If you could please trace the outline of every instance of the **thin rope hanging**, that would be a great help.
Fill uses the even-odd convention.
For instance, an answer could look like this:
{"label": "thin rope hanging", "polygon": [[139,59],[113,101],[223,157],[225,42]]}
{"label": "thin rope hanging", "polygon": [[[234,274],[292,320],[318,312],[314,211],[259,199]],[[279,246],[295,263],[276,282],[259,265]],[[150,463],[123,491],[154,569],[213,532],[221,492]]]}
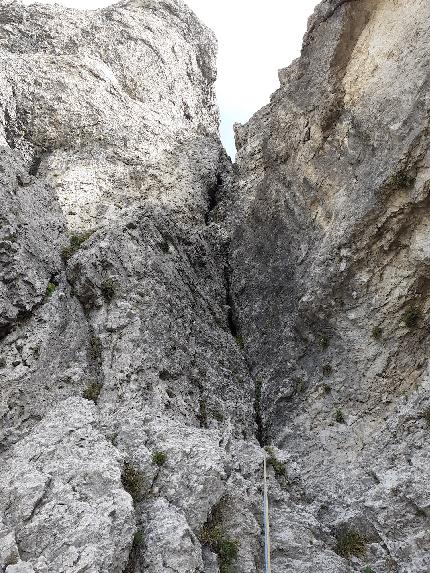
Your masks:
{"label": "thin rope hanging", "polygon": [[269,510],[268,497],[267,478],[267,474],[266,451],[264,454],[264,524],[265,546],[265,573],[271,573],[271,558],[270,535]]}

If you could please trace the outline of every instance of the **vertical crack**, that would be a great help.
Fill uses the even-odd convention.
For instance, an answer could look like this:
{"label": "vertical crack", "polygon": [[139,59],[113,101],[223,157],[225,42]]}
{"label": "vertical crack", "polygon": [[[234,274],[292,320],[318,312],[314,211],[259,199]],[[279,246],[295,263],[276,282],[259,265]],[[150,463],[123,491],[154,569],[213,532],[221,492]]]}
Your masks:
{"label": "vertical crack", "polygon": [[210,221],[210,216],[212,212],[216,207],[218,203],[219,197],[219,191],[223,184],[222,178],[221,174],[217,174],[216,178],[216,182],[208,189],[207,196],[207,210],[205,214],[205,220],[206,226]]}
{"label": "vertical crack", "polygon": [[234,303],[231,286],[231,279],[232,271],[228,261],[224,268],[224,278],[226,295],[225,299],[227,308],[227,324],[232,336],[236,338],[239,334],[239,330],[236,316],[234,308]]}

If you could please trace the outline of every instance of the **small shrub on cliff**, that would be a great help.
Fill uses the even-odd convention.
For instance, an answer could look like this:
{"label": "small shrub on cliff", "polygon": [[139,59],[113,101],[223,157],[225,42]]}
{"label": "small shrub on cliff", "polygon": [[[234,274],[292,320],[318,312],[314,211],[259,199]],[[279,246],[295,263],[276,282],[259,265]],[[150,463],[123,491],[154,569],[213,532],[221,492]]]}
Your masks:
{"label": "small shrub on cliff", "polygon": [[380,340],[382,336],[383,331],[381,330],[383,329],[377,326],[375,327],[374,327],[372,331],[372,335],[375,340]]}
{"label": "small shrub on cliff", "polygon": [[219,567],[220,573],[227,573],[229,570],[232,564],[237,558],[239,547],[239,542],[228,535],[224,530],[221,525],[205,524],[198,535],[199,540],[202,544],[207,546],[210,550],[218,555],[219,561]]}
{"label": "small shrub on cliff", "polygon": [[340,424],[345,424],[346,422],[343,412],[339,409],[337,409],[335,413],[335,421]]}
{"label": "small shrub on cliff", "polygon": [[396,173],[391,176],[388,182],[388,186],[393,189],[404,189],[412,187],[414,185],[416,177],[413,177],[405,168]]}
{"label": "small shrub on cliff", "polygon": [[323,375],[327,377],[331,375],[332,373],[332,366],[329,364],[325,364],[327,365],[323,365],[322,369]]}
{"label": "small shrub on cliff", "polygon": [[19,558],[16,553],[12,553],[6,558],[4,562],[5,568],[6,568],[11,565],[17,565],[19,561]]}
{"label": "small shrub on cliff", "polygon": [[123,468],[121,479],[124,488],[131,496],[136,503],[141,499],[142,495],[142,490],[144,483],[144,478],[141,472],[129,462],[125,462]]}
{"label": "small shrub on cliff", "polygon": [[324,335],[321,335],[319,338],[319,344],[321,347],[324,350],[328,348],[330,342],[328,336]]}
{"label": "small shrub on cliff", "polygon": [[97,336],[92,336],[90,340],[90,354],[92,359],[94,360],[98,360],[101,358],[102,352],[102,344],[100,338]]}
{"label": "small shrub on cliff", "polygon": [[306,388],[306,385],[304,380],[300,378],[297,378],[295,381],[295,392],[296,394],[300,394],[304,392]]}
{"label": "small shrub on cliff", "polygon": [[222,498],[213,509],[207,521],[200,531],[197,536],[201,544],[207,546],[212,552],[216,553],[218,557],[219,569],[220,573],[229,573],[234,562],[237,558],[239,547],[239,541],[233,538],[225,531],[225,527],[223,526],[224,514],[231,511],[231,504],[228,498]]}
{"label": "small shrub on cliff", "polygon": [[166,463],[167,459],[167,455],[165,452],[161,451],[155,451],[152,455],[152,462],[159,467],[161,467]]}
{"label": "small shrub on cliff", "polygon": [[402,317],[402,321],[405,325],[406,327],[411,328],[412,328],[416,327],[421,317],[421,313],[419,309],[413,306],[410,306],[405,312]]}
{"label": "small shrub on cliff", "polygon": [[235,335],[235,340],[240,349],[243,349],[244,347],[244,341],[243,336],[239,335],[237,335],[236,337]]}
{"label": "small shrub on cliff", "polygon": [[93,381],[86,387],[83,393],[83,398],[84,398],[91,401],[93,401],[96,405],[102,388],[102,384],[97,382]]}
{"label": "small shrub on cliff", "polygon": [[268,454],[267,461],[267,465],[272,467],[274,471],[275,475],[278,479],[282,479],[286,481],[288,480],[286,468],[285,463],[277,459],[275,455],[274,451],[271,447],[267,447],[266,450]]}
{"label": "small shrub on cliff", "polygon": [[6,366],[6,361],[4,357],[0,357],[0,368],[5,368]]}
{"label": "small shrub on cliff", "polygon": [[101,290],[103,297],[104,298],[106,302],[111,302],[114,298],[116,294],[116,290],[117,290],[116,284],[112,278],[109,278],[102,282],[101,286]]}
{"label": "small shrub on cliff", "polygon": [[375,572],[372,568],[368,566],[369,567],[366,567],[363,571],[363,573],[375,573]]}
{"label": "small shrub on cliff", "polygon": [[288,480],[287,469],[285,463],[280,461],[276,456],[273,448],[267,447],[266,451],[269,455],[267,459],[267,465],[272,467],[275,473],[276,479],[280,481],[283,486],[288,485]]}
{"label": "small shrub on cliff", "polygon": [[138,547],[144,544],[144,535],[142,530],[138,530],[135,534],[133,540],[133,546]]}
{"label": "small shrub on cliff", "polygon": [[88,240],[93,233],[93,231],[89,231],[83,233],[71,235],[70,240],[70,244],[62,249],[62,257],[64,261],[66,261],[77,252],[85,241]]}
{"label": "small shrub on cliff", "polygon": [[366,553],[366,540],[357,530],[350,528],[344,528],[337,535],[336,553],[342,557],[347,558],[352,556],[361,557]]}
{"label": "small shrub on cliff", "polygon": [[207,405],[207,400],[203,398],[199,400],[199,410],[197,415],[197,419],[199,420],[201,427],[206,428],[207,428],[208,424]]}
{"label": "small shrub on cliff", "polygon": [[48,282],[47,288],[46,290],[46,294],[47,296],[51,296],[55,291],[57,287],[57,285],[51,282]]}
{"label": "small shrub on cliff", "polygon": [[163,239],[161,243],[159,244],[161,251],[165,254],[169,253],[170,248],[169,243],[166,239]]}

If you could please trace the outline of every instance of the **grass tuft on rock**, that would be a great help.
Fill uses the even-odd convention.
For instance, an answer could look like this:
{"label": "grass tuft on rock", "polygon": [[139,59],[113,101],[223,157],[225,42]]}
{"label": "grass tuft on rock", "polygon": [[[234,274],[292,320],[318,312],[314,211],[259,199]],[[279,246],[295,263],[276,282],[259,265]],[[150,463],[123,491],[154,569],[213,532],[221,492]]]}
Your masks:
{"label": "grass tuft on rock", "polygon": [[212,552],[217,554],[219,561],[219,569],[220,573],[228,573],[234,561],[237,559],[239,547],[239,542],[228,535],[221,525],[205,524],[199,533],[198,537],[200,542],[208,547]]}
{"label": "grass tuft on rock", "polygon": [[56,284],[52,282],[48,282],[47,288],[46,290],[46,294],[47,296],[51,296],[55,291],[57,287],[57,285]]}
{"label": "grass tuft on rock", "polygon": [[102,384],[98,382],[93,381],[86,387],[83,393],[83,398],[92,401],[96,404],[97,404],[100,393],[102,389]]}
{"label": "grass tuft on rock", "polygon": [[267,465],[272,467],[274,471],[276,478],[281,479],[288,481],[287,471],[285,463],[277,459],[275,454],[273,448],[267,446],[266,451],[268,455],[267,460]]}
{"label": "grass tuft on rock", "polygon": [[93,231],[90,231],[77,234],[72,234],[70,237],[70,241],[69,245],[63,248],[62,253],[62,257],[65,262],[72,257],[81,247],[83,243],[89,239],[93,233]]}
{"label": "grass tuft on rock", "polygon": [[325,377],[329,377],[332,373],[332,366],[329,364],[324,364],[322,368],[322,372]]}
{"label": "grass tuft on rock", "polygon": [[117,290],[117,286],[115,282],[112,278],[107,278],[109,279],[104,280],[101,285],[101,292],[103,297],[106,302],[111,302],[115,297]]}
{"label": "grass tuft on rock", "polygon": [[244,339],[242,335],[238,335],[234,337],[236,338],[235,339],[236,343],[240,349],[244,350]]}
{"label": "grass tuft on rock", "polygon": [[392,189],[406,189],[411,187],[415,184],[416,177],[412,176],[406,169],[402,169],[396,173],[391,176],[388,182],[388,186]]}
{"label": "grass tuft on rock", "polygon": [[355,529],[345,527],[337,534],[337,542],[335,550],[337,554],[344,558],[348,558],[352,556],[361,557],[366,553],[366,541],[362,534]]}
{"label": "grass tuft on rock", "polygon": [[152,455],[152,462],[159,467],[161,467],[166,464],[167,459],[167,455],[165,452],[161,451],[154,451]]}
{"label": "grass tuft on rock", "polygon": [[90,355],[93,360],[100,360],[100,359],[102,355],[102,345],[101,341],[99,337],[94,335],[90,339]]}
{"label": "grass tuft on rock", "polygon": [[377,326],[373,328],[372,333],[372,337],[376,340],[380,340],[382,336],[383,332],[382,328],[378,326]]}
{"label": "grass tuft on rock", "polygon": [[412,328],[416,327],[421,317],[421,313],[419,309],[414,306],[410,306],[405,312],[402,317],[402,321],[405,325],[408,328]]}
{"label": "grass tuft on rock", "polygon": [[335,413],[335,421],[340,424],[344,424],[346,423],[346,419],[342,411],[343,410],[337,409]]}
{"label": "grass tuft on rock", "polygon": [[144,544],[144,536],[143,531],[139,529],[134,535],[133,542],[133,546],[138,547]]}
{"label": "grass tuft on rock", "polygon": [[144,484],[144,477],[142,473],[132,464],[126,461],[124,464],[121,479],[124,489],[130,494],[132,498],[135,503],[139,501],[142,497],[142,491]]}
{"label": "grass tuft on rock", "polygon": [[5,558],[4,563],[5,568],[9,567],[7,566],[17,565],[19,561],[19,558],[17,554],[16,553],[12,553],[12,554]]}
{"label": "grass tuft on rock", "polygon": [[213,509],[207,521],[197,535],[201,544],[206,546],[214,553],[218,555],[219,573],[229,573],[232,569],[232,567],[237,558],[240,544],[239,541],[230,536],[223,525],[224,515],[231,512],[231,504],[228,498],[223,497]]}

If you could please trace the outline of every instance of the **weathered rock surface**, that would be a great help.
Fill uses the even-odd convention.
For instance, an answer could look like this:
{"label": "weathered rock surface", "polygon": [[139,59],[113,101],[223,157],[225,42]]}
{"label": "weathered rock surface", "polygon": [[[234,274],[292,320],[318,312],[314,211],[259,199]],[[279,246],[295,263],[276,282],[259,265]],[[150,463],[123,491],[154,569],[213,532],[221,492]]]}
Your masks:
{"label": "weathered rock surface", "polygon": [[0,194],[0,378],[1,400],[0,481],[0,570],[9,573],[115,572],[250,573],[262,570],[261,490],[263,446],[268,446],[274,572],[427,573],[429,569],[430,385],[428,373],[428,205],[429,177],[428,134],[429,6],[421,0],[324,0],[311,18],[301,58],[279,74],[281,85],[267,106],[236,131],[239,150],[237,167],[233,169],[218,140],[218,115],[214,94],[216,44],[213,36],[180,0],[129,0],[96,12],[0,1]]}
{"label": "weathered rock surface", "polygon": [[241,571],[247,571],[259,557],[258,499],[253,481],[242,478],[243,466],[250,466],[249,475],[259,471],[262,453],[254,439],[254,387],[240,348],[234,338],[229,297],[228,230],[218,214],[217,201],[229,190],[232,171],[218,138],[218,116],[214,98],[216,40],[181,2],[135,0],[94,12],[3,2],[0,7],[3,156],[2,248],[1,365],[1,566],[8,571],[60,572],[97,571],[203,571],[209,564],[217,571],[216,543],[202,548],[199,535],[214,507],[237,508],[220,526],[227,541],[244,528]]}
{"label": "weathered rock surface", "polygon": [[[262,385],[263,436],[285,451],[296,464],[304,498],[300,506],[333,536],[350,529],[366,544],[335,571],[362,570],[367,566],[377,572],[424,572],[430,568],[429,499],[422,486],[430,478],[429,426],[424,417],[429,413],[428,349],[429,307],[428,277],[429,173],[429,3],[418,1],[381,1],[323,1],[310,21],[301,58],[280,73],[281,85],[268,106],[256,114],[246,126],[237,126],[239,190],[242,201],[242,220],[233,241],[232,258],[234,300],[252,376]],[[286,536],[289,499],[280,499],[275,511],[274,570],[303,571],[332,570],[316,547],[308,548],[305,534],[293,543]]]}

